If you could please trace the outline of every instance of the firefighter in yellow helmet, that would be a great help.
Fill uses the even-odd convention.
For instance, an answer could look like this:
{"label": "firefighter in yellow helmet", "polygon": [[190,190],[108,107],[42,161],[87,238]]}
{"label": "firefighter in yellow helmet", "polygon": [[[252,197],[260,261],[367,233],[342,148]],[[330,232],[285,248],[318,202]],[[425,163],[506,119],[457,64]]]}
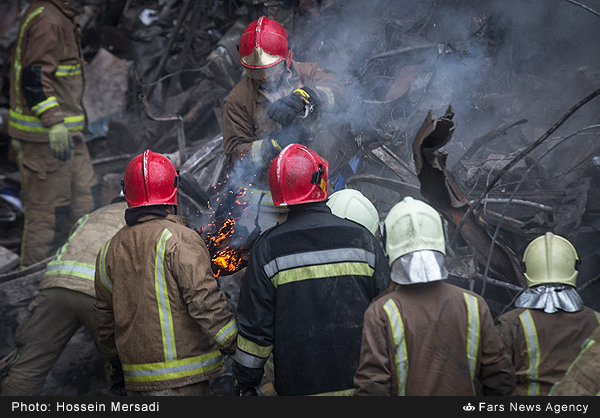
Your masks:
{"label": "firefighter in yellow helmet", "polygon": [[531,241],[525,250],[523,257],[523,264],[528,287],[514,300],[516,308],[500,316],[497,323],[497,328],[512,359],[516,370],[517,382],[513,396],[528,396],[547,395],[554,384],[560,380],[579,353],[584,342],[599,325],[600,317],[598,313],[585,306],[576,289],[579,260],[576,250],[568,240],[549,232]]}
{"label": "firefighter in yellow helmet", "polygon": [[448,273],[444,267],[445,241],[441,218],[436,210],[422,201],[407,196],[390,210],[384,222],[384,242],[391,269],[391,283],[388,289],[373,301],[365,313],[360,362],[354,378],[356,396],[434,396],[508,395],[514,387],[514,369],[494,328],[493,320],[486,301],[479,295],[445,282]]}
{"label": "firefighter in yellow helmet", "polygon": [[327,204],[330,208],[333,214],[342,218],[351,220],[367,228],[376,237],[380,236],[379,231],[380,221],[378,211],[372,202],[358,190],[352,189],[342,189],[329,196],[327,200]]}

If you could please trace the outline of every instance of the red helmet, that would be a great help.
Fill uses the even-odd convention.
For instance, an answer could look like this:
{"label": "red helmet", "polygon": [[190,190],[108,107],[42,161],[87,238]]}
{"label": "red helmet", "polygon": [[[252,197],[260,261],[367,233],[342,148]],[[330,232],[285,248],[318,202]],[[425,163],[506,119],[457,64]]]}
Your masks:
{"label": "red helmet", "polygon": [[177,191],[178,175],[174,166],[171,161],[161,154],[147,150],[142,154],[138,155],[131,160],[127,166],[124,175],[122,183],[123,193],[128,203],[129,208],[154,205],[177,205]]}
{"label": "red helmet", "polygon": [[292,51],[288,47],[288,40],[287,33],[281,24],[262,15],[260,18],[252,22],[246,27],[241,36],[239,44],[239,51],[241,58],[241,64],[247,68],[256,69],[265,68],[273,66],[286,59],[288,67],[292,56]]}
{"label": "red helmet", "polygon": [[328,162],[311,149],[299,144],[290,144],[282,150],[269,166],[268,180],[274,206],[281,206],[323,201],[327,198]]}

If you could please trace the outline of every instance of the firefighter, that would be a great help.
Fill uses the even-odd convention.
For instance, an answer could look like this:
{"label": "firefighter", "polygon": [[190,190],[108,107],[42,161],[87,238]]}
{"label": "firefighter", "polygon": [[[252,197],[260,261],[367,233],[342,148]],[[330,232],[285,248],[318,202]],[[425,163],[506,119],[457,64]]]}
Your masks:
{"label": "firefighter", "polygon": [[549,393],[549,396],[600,396],[600,326],[598,326],[582,345],[581,350],[577,357],[568,368],[565,374],[552,388]]}
{"label": "firefighter", "polygon": [[327,200],[327,204],[330,208],[333,214],[340,217],[351,220],[365,227],[374,235],[379,238],[381,236],[379,232],[380,220],[378,212],[373,203],[359,191],[354,189],[342,189],[329,196]]}
{"label": "firefighter", "polygon": [[516,369],[517,381],[513,396],[528,396],[547,395],[552,387],[564,374],[580,352],[581,346],[599,324],[600,316],[597,312],[585,306],[576,289],[579,260],[576,250],[569,241],[558,235],[549,232],[532,240],[525,250],[522,260],[528,287],[514,300],[516,308],[498,317],[497,327]]}
{"label": "firefighter", "polygon": [[299,144],[291,144],[282,150],[274,160],[269,169],[269,184],[274,206],[289,206],[289,214],[286,221],[266,231],[260,236],[251,250],[246,273],[242,281],[237,314],[239,333],[233,368],[240,395],[256,395],[263,373],[263,369],[271,354],[273,358],[275,391],[277,395],[351,395],[353,388],[353,375],[358,365],[363,314],[370,302],[389,285],[389,270],[383,249],[372,234],[362,226],[332,214],[325,202],[327,195],[328,162],[311,149]]}
{"label": "firefighter", "polygon": [[440,396],[509,395],[515,384],[514,369],[494,328],[493,319],[486,301],[479,295],[445,282],[447,272],[444,266],[445,241],[441,218],[436,210],[424,202],[406,196],[390,210],[384,221],[384,235],[385,247],[391,268],[391,283],[388,289],[371,304],[364,315],[364,326],[359,366],[354,378],[356,396]]}
{"label": "firefighter", "polygon": [[316,150],[325,144],[322,122],[323,117],[340,109],[344,93],[344,87],[339,78],[313,63],[292,61],[292,51],[286,30],[276,21],[262,16],[245,27],[239,42],[240,63],[247,73],[225,98],[222,107],[223,144],[224,151],[233,174],[229,176],[228,182],[238,181],[248,189],[240,200],[247,205],[238,224],[252,230],[258,217],[258,223],[264,230],[285,219],[287,208],[273,208],[267,183],[267,171],[272,160],[285,146],[294,143],[309,144]]}
{"label": "firefighter", "polygon": [[17,37],[10,88],[10,107],[8,133],[12,139],[12,144],[16,151],[21,178],[21,189],[25,218],[20,264],[23,268],[49,257],[66,241],[69,231],[79,218],[102,205],[100,190],[87,147],[83,140],[83,134],[87,129],[87,117],[82,102],[84,88],[83,65],[80,28],[77,23],[78,13],[71,0],[36,0],[31,2],[23,16]]}
{"label": "firefighter", "polygon": [[126,225],[103,246],[96,259],[94,323],[97,327],[100,347],[113,367],[113,380],[117,381],[121,374],[128,395],[150,396],[161,395],[210,395],[208,379],[220,375],[224,369],[224,355],[234,354],[237,333],[236,323],[212,273],[208,251],[199,234],[186,226],[187,219],[176,215],[178,177],[174,165],[163,155],[147,150],[131,160],[126,168],[122,184],[128,207],[125,213]]}
{"label": "firefighter", "polygon": [[27,315],[17,328],[15,336],[17,348],[11,353],[12,365],[2,381],[0,392],[3,396],[38,396],[42,394],[46,378],[71,338],[82,325],[87,329],[96,341],[96,333],[93,324],[93,307],[95,302],[94,275],[96,257],[100,249],[125,223],[124,217],[126,206],[125,198],[118,196],[108,205],[98,209],[80,219],[74,227],[67,241],[57,252],[47,266],[35,297],[28,309]]}

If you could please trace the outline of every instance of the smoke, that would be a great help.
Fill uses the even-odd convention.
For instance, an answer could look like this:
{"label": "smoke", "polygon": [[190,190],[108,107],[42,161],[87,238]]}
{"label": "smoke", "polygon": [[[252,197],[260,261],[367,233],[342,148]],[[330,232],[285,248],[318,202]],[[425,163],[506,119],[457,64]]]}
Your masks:
{"label": "smoke", "polygon": [[[457,129],[449,146],[449,165],[478,137],[503,123],[526,118],[528,123],[512,132],[500,145],[503,152],[511,152],[535,140],[574,104],[596,89],[600,83],[600,17],[566,0],[489,0],[369,1],[338,1],[328,8],[323,7],[316,17],[302,16],[296,19],[292,40],[295,59],[302,61],[316,61],[323,67],[339,75],[347,85],[350,101],[341,118],[348,124],[355,126],[354,133],[390,126],[396,129],[390,137],[401,150],[410,141],[429,110],[440,117],[450,103],[455,108]],[[385,99],[404,69],[411,66],[419,66],[418,75],[410,81],[410,87],[402,96],[390,101]],[[598,103],[593,103],[566,124],[564,129],[578,129],[598,118]],[[600,12],[600,0],[588,0],[585,5]],[[373,57],[402,49],[409,51],[378,59]],[[410,48],[428,44],[435,46],[427,49]],[[379,131],[375,136],[382,139]]]}

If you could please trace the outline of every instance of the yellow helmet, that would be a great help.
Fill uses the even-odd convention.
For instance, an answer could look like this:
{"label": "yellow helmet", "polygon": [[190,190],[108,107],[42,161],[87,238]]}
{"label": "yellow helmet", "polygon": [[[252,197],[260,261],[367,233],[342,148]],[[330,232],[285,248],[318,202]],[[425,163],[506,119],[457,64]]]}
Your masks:
{"label": "yellow helmet", "polygon": [[389,212],[384,222],[385,232],[385,247],[390,266],[395,260],[404,255],[419,250],[431,250],[438,251],[445,255],[445,240],[441,217],[433,207],[419,200],[406,196],[402,201],[396,204]]}
{"label": "yellow helmet", "polygon": [[339,217],[351,220],[364,226],[368,229],[375,235],[380,221],[378,211],[370,200],[363,195],[360,191],[352,189],[343,189],[334,193],[328,198],[327,203],[333,214]]}
{"label": "yellow helmet", "polygon": [[547,232],[546,234],[535,239],[529,244],[525,250],[523,257],[523,262],[525,270],[525,276],[529,287],[547,283],[562,283],[576,287],[576,279],[578,275],[577,267],[579,263],[579,259],[576,251],[572,244],[563,237]]}

